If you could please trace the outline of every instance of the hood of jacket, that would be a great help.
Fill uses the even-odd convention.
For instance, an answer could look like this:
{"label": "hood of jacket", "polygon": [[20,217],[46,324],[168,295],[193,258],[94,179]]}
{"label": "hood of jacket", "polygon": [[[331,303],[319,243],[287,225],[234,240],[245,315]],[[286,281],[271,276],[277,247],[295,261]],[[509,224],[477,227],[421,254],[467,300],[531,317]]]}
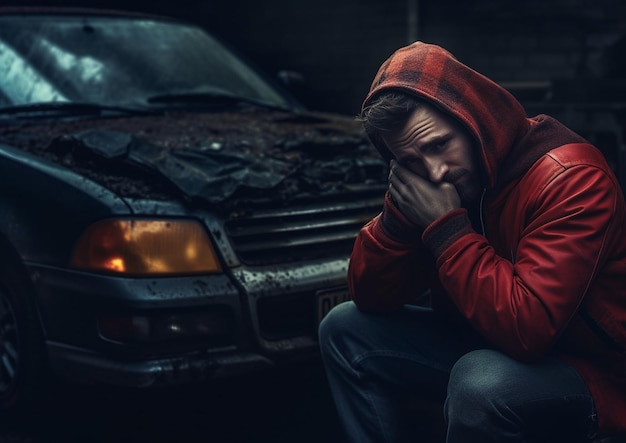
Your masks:
{"label": "hood of jacket", "polygon": [[[582,138],[565,127],[553,118],[543,115],[528,119],[524,108],[512,94],[490,79],[460,62],[450,53],[439,46],[418,41],[408,46],[399,49],[383,63],[373,81],[369,92],[363,103],[363,108],[382,92],[393,90],[400,90],[423,99],[436,106],[462,123],[472,135],[481,154],[486,185],[490,188],[504,185],[525,172],[539,157],[554,148],[567,143],[584,142]],[[387,148],[380,140],[371,140],[384,158],[391,158]]]}

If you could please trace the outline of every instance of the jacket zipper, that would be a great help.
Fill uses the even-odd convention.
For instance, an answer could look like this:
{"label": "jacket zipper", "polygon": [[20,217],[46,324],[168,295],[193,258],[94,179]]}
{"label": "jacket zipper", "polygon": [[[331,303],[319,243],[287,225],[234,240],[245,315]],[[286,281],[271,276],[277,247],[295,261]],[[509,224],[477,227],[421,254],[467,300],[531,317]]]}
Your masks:
{"label": "jacket zipper", "polygon": [[486,188],[483,188],[483,190],[480,201],[479,208],[479,217],[481,226],[482,234],[485,238],[486,236],[486,231],[484,219],[484,200],[486,192]]}

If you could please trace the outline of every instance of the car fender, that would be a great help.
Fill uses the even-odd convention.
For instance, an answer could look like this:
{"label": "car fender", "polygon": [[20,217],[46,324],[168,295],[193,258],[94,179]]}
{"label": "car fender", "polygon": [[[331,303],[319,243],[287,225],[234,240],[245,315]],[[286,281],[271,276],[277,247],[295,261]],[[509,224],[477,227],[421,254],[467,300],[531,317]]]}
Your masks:
{"label": "car fender", "polygon": [[66,266],[71,252],[70,249],[86,226],[97,220],[117,215],[133,213],[131,209],[122,198],[100,185],[64,167],[23,151],[0,143],[0,196],[0,233],[13,247],[22,261],[57,266]]}

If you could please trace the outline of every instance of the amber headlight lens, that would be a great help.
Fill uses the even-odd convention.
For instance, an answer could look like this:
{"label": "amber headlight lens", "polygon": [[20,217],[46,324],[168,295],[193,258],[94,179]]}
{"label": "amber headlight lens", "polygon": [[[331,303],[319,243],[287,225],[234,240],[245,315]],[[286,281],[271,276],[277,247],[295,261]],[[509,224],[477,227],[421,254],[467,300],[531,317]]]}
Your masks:
{"label": "amber headlight lens", "polygon": [[222,270],[208,235],[199,222],[192,220],[121,220],[112,219],[101,221],[89,227],[78,241],[71,260],[71,265],[76,268],[115,273],[144,276],[183,274],[216,273]]}

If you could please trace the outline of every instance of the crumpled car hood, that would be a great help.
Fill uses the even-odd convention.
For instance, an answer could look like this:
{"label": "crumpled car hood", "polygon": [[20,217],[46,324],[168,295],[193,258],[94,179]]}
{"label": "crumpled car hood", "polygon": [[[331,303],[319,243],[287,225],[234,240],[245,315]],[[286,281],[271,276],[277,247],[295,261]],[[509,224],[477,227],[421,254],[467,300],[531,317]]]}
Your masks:
{"label": "crumpled car hood", "polygon": [[242,112],[198,113],[170,113],[166,115],[80,120],[13,127],[0,127],[0,142],[25,149],[77,171],[127,197],[171,198],[176,193],[191,201],[200,201],[232,207],[240,199],[270,199],[287,203],[296,199],[348,192],[353,186],[386,182],[387,165],[371,145],[357,121],[349,117],[323,113],[293,113],[250,109]]}

